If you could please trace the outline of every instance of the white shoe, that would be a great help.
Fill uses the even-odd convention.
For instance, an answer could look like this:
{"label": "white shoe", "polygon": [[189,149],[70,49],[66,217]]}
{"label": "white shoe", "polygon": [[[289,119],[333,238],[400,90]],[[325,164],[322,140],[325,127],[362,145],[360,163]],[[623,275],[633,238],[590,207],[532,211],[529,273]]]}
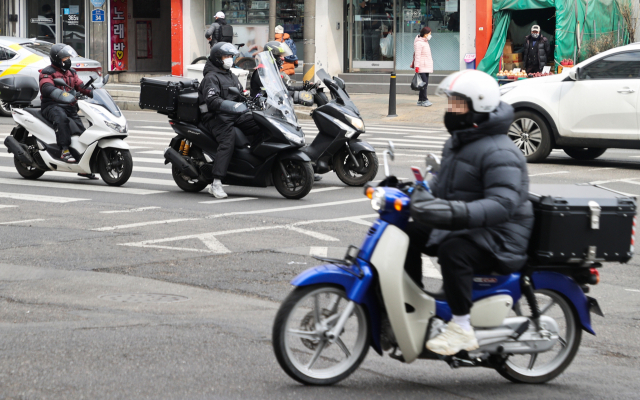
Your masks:
{"label": "white shoe", "polygon": [[454,355],[463,350],[470,351],[478,349],[479,345],[475,336],[473,329],[470,331],[463,330],[459,325],[454,322],[449,322],[447,325],[446,331],[427,342],[426,347],[429,350],[437,354],[449,356]]}
{"label": "white shoe", "polygon": [[221,184],[211,184],[209,187],[209,193],[216,198],[221,199],[227,198],[228,197],[226,193],[224,191]]}

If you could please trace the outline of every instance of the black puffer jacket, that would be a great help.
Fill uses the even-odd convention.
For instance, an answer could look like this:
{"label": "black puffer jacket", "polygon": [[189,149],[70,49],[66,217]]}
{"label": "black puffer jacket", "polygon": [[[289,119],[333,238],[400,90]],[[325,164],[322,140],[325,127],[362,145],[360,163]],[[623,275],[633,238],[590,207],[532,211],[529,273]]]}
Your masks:
{"label": "black puffer jacket", "polygon": [[227,25],[226,19],[222,18],[218,18],[210,26],[205,32],[205,38],[212,38],[209,42],[210,48],[221,40],[221,25]]}
{"label": "black puffer jacket", "polygon": [[228,100],[238,102],[245,100],[240,96],[229,93],[229,87],[237,87],[241,93],[243,89],[237,77],[229,70],[217,67],[208,58],[203,71],[203,79],[198,89],[199,93],[199,105],[206,104],[207,112],[202,115],[202,121],[207,122],[215,117],[218,112],[221,105],[224,100]]}
{"label": "black puffer jacket", "polygon": [[442,199],[463,201],[467,203],[469,220],[468,229],[455,231],[433,230],[427,247],[431,248],[438,245],[446,238],[452,236],[464,237],[495,255],[499,262],[497,272],[510,273],[523,267],[526,261],[526,252],[534,221],[532,206],[528,199],[529,182],[526,161],[522,153],[513,143],[506,134],[514,118],[514,112],[511,106],[502,101],[496,111],[489,115],[489,119],[474,128],[454,132],[446,144],[443,152],[442,167],[434,187],[434,195]]}
{"label": "black puffer jacket", "polygon": [[[524,55],[525,69],[527,73],[533,73],[542,72],[542,71],[548,60],[551,52],[549,40],[541,34],[540,34],[539,38],[535,39],[530,35],[525,37],[524,50],[523,57]],[[535,45],[533,45],[533,41],[536,41]]]}

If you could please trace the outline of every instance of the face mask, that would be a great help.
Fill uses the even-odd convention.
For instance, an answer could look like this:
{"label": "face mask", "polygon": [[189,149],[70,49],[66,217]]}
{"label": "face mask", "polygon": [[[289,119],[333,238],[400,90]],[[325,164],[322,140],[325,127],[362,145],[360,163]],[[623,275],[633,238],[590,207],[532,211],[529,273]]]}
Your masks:
{"label": "face mask", "polygon": [[427,36],[427,40],[431,40],[432,36],[432,34],[428,34]]}
{"label": "face mask", "polygon": [[223,61],[223,65],[224,69],[230,69],[233,65],[233,58],[229,58],[224,60]]}
{"label": "face mask", "polygon": [[468,112],[464,114],[455,113],[451,112],[445,112],[444,121],[445,126],[449,132],[453,132],[469,128],[473,125],[473,116],[471,112]]}
{"label": "face mask", "polygon": [[69,70],[71,67],[71,60],[69,59],[62,63],[62,69],[67,70]]}
{"label": "face mask", "polygon": [[539,34],[533,34],[532,32],[532,36],[535,40],[536,39],[539,37]]}

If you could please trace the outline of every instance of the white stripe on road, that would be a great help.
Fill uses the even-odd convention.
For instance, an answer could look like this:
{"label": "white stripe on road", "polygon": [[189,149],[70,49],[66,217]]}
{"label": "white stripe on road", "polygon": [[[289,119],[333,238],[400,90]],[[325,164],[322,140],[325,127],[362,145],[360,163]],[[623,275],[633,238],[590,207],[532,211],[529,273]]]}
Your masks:
{"label": "white stripe on road", "polygon": [[554,171],[556,172],[541,173],[530,175],[528,176],[531,177],[542,176],[547,175],[562,174],[569,173],[569,171]]}
{"label": "white stripe on road", "polygon": [[169,130],[173,131],[173,128],[169,126],[166,126],[166,123],[165,126],[159,127],[161,126],[137,126],[134,128],[139,129],[143,129],[141,128],[150,129]]}
{"label": "white stripe on road", "polygon": [[133,209],[123,210],[102,211],[100,213],[108,214],[121,213],[129,213],[138,212],[161,208],[162,207],[153,206],[149,207],[145,207]]}
{"label": "white stripe on road", "polygon": [[131,135],[127,137],[126,142],[131,143],[133,143],[128,139],[139,140],[143,140],[148,143],[151,144],[158,144],[154,142],[165,143],[170,143],[170,138],[152,137],[133,135]]}
{"label": "white stripe on road", "polygon": [[344,189],[344,187],[326,187],[324,188],[313,189],[308,193],[315,193],[328,191],[332,191],[337,190]]}
{"label": "white stripe on road", "polygon": [[92,199],[71,198],[37,195],[17,193],[0,192],[0,198],[8,198],[18,200],[35,201],[39,202],[60,203],[66,203],[78,201],[88,201]]}
{"label": "white stripe on road", "polygon": [[0,205],[0,208],[13,208],[18,207],[17,205]]}
{"label": "white stripe on road", "polygon": [[259,198],[251,197],[239,197],[241,198],[236,198],[218,199],[210,201],[208,201],[198,202],[201,204],[214,204],[223,203],[234,202],[252,200],[258,199]]}
{"label": "white stripe on road", "polygon": [[338,205],[354,203],[366,201],[371,201],[367,198],[359,198],[357,199],[346,200],[333,202],[313,204],[308,205],[287,207],[271,209],[260,210],[256,210],[240,212],[227,213],[208,216],[207,218],[217,218],[229,216],[259,214],[279,212],[298,210],[304,209],[324,207]]}
{"label": "white stripe on road", "polygon": [[130,224],[114,226],[91,229],[93,231],[100,231],[100,232],[117,230],[134,228],[155,225],[174,223],[187,221],[191,221],[200,220],[200,218],[184,218],[180,219],[175,219],[159,221],[150,221]]}
{"label": "white stripe on road", "polygon": [[173,132],[156,132],[145,130],[130,130],[126,133],[148,134],[156,136],[163,136],[167,137],[171,136],[172,137],[177,135]]}
{"label": "white stripe on road", "polygon": [[328,247],[315,247],[311,246],[309,251],[309,255],[312,256],[323,257],[327,257],[328,251]]}
{"label": "white stripe on road", "polygon": [[172,172],[171,166],[169,165],[164,168],[145,167],[141,167],[137,166],[134,165],[133,170],[135,172],[143,172],[156,173],[167,174],[171,174]]}
{"label": "white stripe on road", "polygon": [[153,163],[164,164],[165,160],[164,158],[152,158],[136,157],[132,157],[133,162],[136,163],[140,162],[141,163]]}
{"label": "white stripe on road", "polygon": [[[398,149],[400,147],[397,145],[404,146],[409,146],[417,148],[433,149],[437,149],[442,150],[443,146],[441,145],[423,145],[411,143],[399,143],[395,145]],[[386,142],[368,141],[369,144],[374,145],[379,148],[385,147],[389,144]]]}
{"label": "white stripe on road", "polygon": [[26,220],[7,222],[1,222],[0,225],[20,224],[27,223],[45,221],[45,219],[32,219],[30,220]]}
{"label": "white stripe on road", "polygon": [[356,218],[353,218],[349,219],[349,221],[354,223],[370,227],[373,224],[370,222],[366,221],[362,219]]}
{"label": "white stripe on road", "polygon": [[636,292],[640,293],[640,290],[632,289],[626,289],[624,290],[632,292]]}
{"label": "white stripe on road", "polygon": [[115,193],[135,195],[144,195],[164,193],[166,191],[151,190],[121,187],[101,186],[105,184],[75,183],[66,183],[46,181],[29,181],[17,179],[10,179],[0,178],[0,184],[11,185],[37,187],[44,187],[58,189],[64,189],[90,191],[111,193]]}
{"label": "white stripe on road", "polygon": [[609,167],[607,168],[602,168],[590,169],[587,171],[596,171],[609,170],[616,169],[618,168]]}
{"label": "white stripe on road", "polygon": [[159,155],[164,155],[164,151],[160,150],[150,150],[152,151],[148,151],[136,152],[136,154],[142,154]]}
{"label": "white stripe on road", "polygon": [[369,138],[366,140],[384,141],[392,141],[395,143],[399,143],[403,144],[408,143],[413,143],[434,144],[438,144],[442,146],[445,144],[445,140],[440,141],[436,140],[427,140],[407,139],[387,138],[381,137],[377,137],[373,138]]}
{"label": "white stripe on road", "polygon": [[316,232],[311,231],[294,226],[292,226],[287,228],[287,229],[313,237],[320,240],[327,241],[338,241],[340,240],[336,238],[328,235]]}

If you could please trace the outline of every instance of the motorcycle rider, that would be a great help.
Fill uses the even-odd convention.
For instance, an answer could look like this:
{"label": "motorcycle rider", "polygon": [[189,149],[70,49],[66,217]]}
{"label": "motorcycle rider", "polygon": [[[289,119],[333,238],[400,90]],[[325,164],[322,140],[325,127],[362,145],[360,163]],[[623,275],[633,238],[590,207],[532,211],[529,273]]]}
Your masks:
{"label": "motorcycle rider", "polygon": [[230,88],[235,87],[242,93],[243,89],[238,79],[230,70],[233,65],[233,57],[239,53],[235,46],[230,43],[221,42],[216,44],[211,48],[209,57],[203,71],[204,78],[198,89],[202,114],[202,123],[213,136],[218,144],[213,173],[214,180],[209,189],[209,193],[218,198],[226,198],[227,194],[223,191],[221,181],[226,175],[229,163],[233,154],[235,140],[234,127],[240,128],[245,134],[254,135],[259,133],[259,128],[244,102],[242,97],[229,92]]}
{"label": "motorcycle rider", "polygon": [[453,355],[462,350],[471,351],[479,347],[470,323],[470,309],[472,305],[473,274],[487,274],[494,272],[509,274],[523,268],[527,258],[526,252],[534,220],[532,206],[528,199],[529,180],[526,163],[522,153],[508,137],[507,133],[514,118],[513,108],[500,100],[499,86],[491,76],[476,70],[466,70],[450,75],[439,85],[438,94],[448,95],[449,105],[444,118],[445,125],[452,137],[445,143],[440,173],[429,184],[433,191],[432,195],[420,186],[412,193],[411,214],[413,219],[408,228],[410,243],[405,265],[406,272],[421,286],[422,271],[421,252],[437,257],[442,270],[444,292],[453,315],[444,332],[427,342],[426,348],[440,355]]}
{"label": "motorcycle rider", "polygon": [[[56,135],[57,143],[61,150],[61,160],[70,163],[76,163],[75,159],[69,150],[72,133],[82,133],[85,128],[77,112],[77,106],[76,91],[93,98],[93,90],[83,88],[83,82],[78,76],[75,70],[71,68],[71,57],[78,55],[71,46],[60,43],[52,46],[50,52],[51,65],[41,70],[39,77],[39,84],[41,95],[41,112],[44,117],[53,124]],[[62,86],[57,86],[53,81],[58,78],[64,80],[67,85],[73,89]],[[80,176],[93,177],[83,174]]]}

